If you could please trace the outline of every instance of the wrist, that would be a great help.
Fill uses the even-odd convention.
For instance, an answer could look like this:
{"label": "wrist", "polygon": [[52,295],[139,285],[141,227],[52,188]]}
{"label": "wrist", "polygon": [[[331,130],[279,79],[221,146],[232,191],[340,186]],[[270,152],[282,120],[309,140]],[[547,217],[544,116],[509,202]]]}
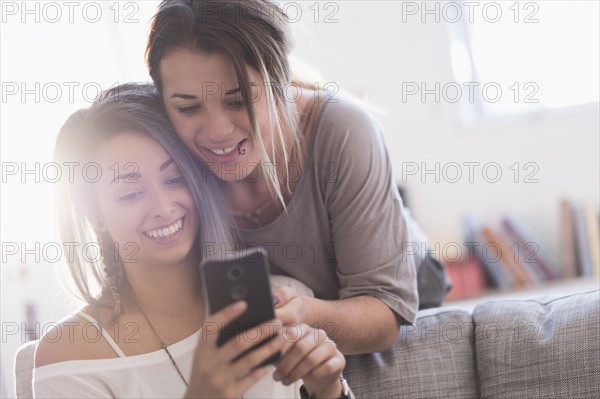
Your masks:
{"label": "wrist", "polygon": [[350,388],[347,382],[343,376],[340,376],[336,383],[331,385],[325,389],[317,390],[311,390],[309,386],[303,384],[300,389],[300,395],[301,399],[356,399]]}
{"label": "wrist", "polygon": [[320,313],[319,308],[320,310],[320,300],[316,298],[308,296],[303,296],[303,299],[305,311],[304,318],[305,316],[304,323],[305,323],[312,327],[320,326],[320,316],[319,318]]}
{"label": "wrist", "polygon": [[[338,399],[342,397],[342,390],[343,388],[340,380],[337,380],[335,384],[333,384],[325,389],[318,390],[314,391],[314,393],[317,399]],[[313,392],[310,389],[309,392]]]}

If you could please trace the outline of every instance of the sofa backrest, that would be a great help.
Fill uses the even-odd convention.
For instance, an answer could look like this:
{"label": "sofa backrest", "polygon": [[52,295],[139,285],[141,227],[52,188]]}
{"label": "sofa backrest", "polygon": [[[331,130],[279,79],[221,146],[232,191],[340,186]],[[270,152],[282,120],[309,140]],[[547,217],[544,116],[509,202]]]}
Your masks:
{"label": "sofa backrest", "polygon": [[523,300],[506,300],[487,302],[476,306],[473,312],[475,327],[476,357],[482,398],[531,398],[590,398],[597,399],[600,395],[600,289],[592,292],[558,296],[549,296]]}
{"label": "sofa backrest", "polygon": [[471,314],[468,310],[452,307],[443,307],[419,311],[414,325],[402,326],[399,337],[391,349],[385,352],[371,354],[346,356],[347,364],[344,373],[357,398],[395,398],[404,397],[416,399],[445,398],[467,399],[479,397],[473,344],[474,332]]}

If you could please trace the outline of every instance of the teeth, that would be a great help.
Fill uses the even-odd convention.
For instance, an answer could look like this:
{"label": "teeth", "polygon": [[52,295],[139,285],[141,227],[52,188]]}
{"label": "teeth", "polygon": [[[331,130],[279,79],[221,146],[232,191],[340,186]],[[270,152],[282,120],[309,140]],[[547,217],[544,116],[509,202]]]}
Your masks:
{"label": "teeth", "polygon": [[238,145],[236,143],[236,145],[229,148],[222,149],[218,150],[209,150],[215,154],[220,155],[227,155],[234,151]]}
{"label": "teeth", "polygon": [[160,229],[154,229],[143,232],[148,236],[154,238],[166,238],[171,236],[181,229],[182,225],[182,218],[181,218],[170,226]]}

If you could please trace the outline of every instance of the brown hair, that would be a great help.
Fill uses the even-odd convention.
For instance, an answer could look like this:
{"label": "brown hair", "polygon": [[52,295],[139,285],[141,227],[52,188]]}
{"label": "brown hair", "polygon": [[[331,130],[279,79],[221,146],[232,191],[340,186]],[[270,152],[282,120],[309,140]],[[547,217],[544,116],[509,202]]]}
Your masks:
{"label": "brown hair", "polygon": [[[281,189],[285,185],[290,192],[288,163],[292,161],[302,163],[301,138],[298,129],[298,118],[294,103],[287,101],[285,91],[288,85],[303,86],[292,81],[288,56],[293,45],[287,18],[284,12],[267,0],[231,0],[225,1],[163,0],[152,22],[146,52],[146,59],[150,74],[160,92],[162,92],[162,82],[160,74],[160,62],[171,49],[184,49],[224,54],[232,60],[242,95],[245,100],[256,143],[263,163],[271,166],[279,158],[284,158],[286,182],[283,186],[274,168],[264,168],[271,192],[286,208]],[[264,80],[271,142],[272,152],[268,153],[262,139],[256,117],[250,89],[246,63],[256,69]]]}

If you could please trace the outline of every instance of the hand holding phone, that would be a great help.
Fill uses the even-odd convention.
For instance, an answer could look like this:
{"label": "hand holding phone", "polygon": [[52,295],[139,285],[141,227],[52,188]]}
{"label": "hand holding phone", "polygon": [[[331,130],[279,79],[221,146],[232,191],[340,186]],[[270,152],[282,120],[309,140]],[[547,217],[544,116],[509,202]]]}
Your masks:
{"label": "hand holding phone", "polygon": [[[243,314],[222,328],[216,345],[220,346],[237,336],[247,339],[256,340],[256,344],[248,350],[240,354],[236,359],[241,357],[267,343],[273,337],[257,335],[255,329],[259,325],[275,318],[273,307],[273,300],[268,275],[268,265],[266,252],[261,248],[250,248],[228,254],[224,259],[203,261],[200,266],[205,298],[209,314],[213,314],[233,303],[242,300],[247,303],[247,309]],[[282,354],[277,353],[263,362],[259,367],[276,362]]]}
{"label": "hand holding phone", "polygon": [[[257,349],[252,351],[238,361],[234,361],[240,352],[247,352],[255,344],[244,340],[237,342],[231,341],[220,346],[217,345],[218,333],[221,328],[241,316],[247,309],[247,303],[238,301],[207,317],[199,339],[193,359],[191,376],[184,398],[213,397],[238,398],[244,396],[246,392],[269,372],[270,368],[259,366],[269,357],[282,350],[284,342],[282,335],[278,334],[274,339]],[[280,326],[263,325],[259,326],[261,335],[267,336],[274,330],[278,333],[282,330]]]}

